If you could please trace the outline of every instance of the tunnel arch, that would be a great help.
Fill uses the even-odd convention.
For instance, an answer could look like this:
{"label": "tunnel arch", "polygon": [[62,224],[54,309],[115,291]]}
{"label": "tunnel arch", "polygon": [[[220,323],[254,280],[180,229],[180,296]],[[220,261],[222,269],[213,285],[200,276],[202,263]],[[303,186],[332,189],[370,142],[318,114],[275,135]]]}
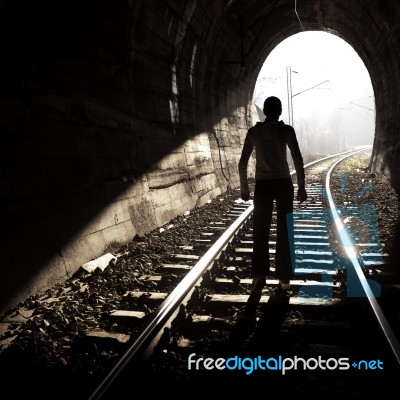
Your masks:
{"label": "tunnel arch", "polygon": [[[400,187],[399,156],[399,83],[400,5],[390,0],[355,1],[337,0],[232,0],[228,1],[168,0],[161,2],[142,0],[109,2],[66,0],[40,0],[33,2],[1,0],[0,27],[1,49],[0,84],[2,112],[0,116],[3,138],[2,243],[7,250],[2,259],[4,267],[0,288],[1,308],[71,276],[82,264],[108,251],[113,243],[122,244],[163,224],[183,212],[238,186],[237,164],[245,134],[256,116],[251,101],[257,75],[265,59],[276,45],[293,34],[309,30],[320,30],[338,35],[356,50],[370,74],[376,101],[376,129],[371,169],[379,179],[388,180],[397,191]],[[170,99],[179,110],[179,119],[174,127],[171,118]],[[172,90],[174,75],[179,89],[177,93]],[[193,62],[193,50],[196,43],[196,53]]]}
{"label": "tunnel arch", "polygon": [[[376,128],[371,170],[385,180],[389,180],[394,187],[398,190],[400,184],[398,175],[395,171],[392,155],[398,154],[397,133],[393,126],[398,102],[397,85],[399,77],[399,61],[395,44],[398,40],[394,34],[398,30],[394,16],[400,12],[391,2],[372,2],[367,5],[360,2],[353,3],[325,1],[282,1],[270,2],[252,1],[245,7],[242,2],[231,2],[230,17],[234,20],[240,17],[243,26],[250,26],[250,31],[244,28],[245,48],[250,49],[253,56],[251,63],[246,64],[246,57],[251,53],[244,50],[246,65],[242,68],[241,77],[247,84],[250,96],[255,85],[258,74],[265,60],[277,44],[294,34],[310,30],[328,32],[342,39],[352,46],[364,63],[370,75],[376,101]],[[247,38],[257,37],[257,43]],[[236,49],[236,57],[240,56],[240,49]]]}

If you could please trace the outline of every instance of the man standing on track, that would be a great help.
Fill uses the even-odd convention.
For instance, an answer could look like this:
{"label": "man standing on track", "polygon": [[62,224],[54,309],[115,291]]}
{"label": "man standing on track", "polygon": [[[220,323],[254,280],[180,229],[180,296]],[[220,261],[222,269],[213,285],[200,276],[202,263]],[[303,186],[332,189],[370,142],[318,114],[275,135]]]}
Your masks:
{"label": "man standing on track", "polygon": [[293,238],[293,210],[294,188],[287,160],[287,146],[291,153],[296,172],[298,186],[297,199],[302,203],[307,200],[307,193],[305,189],[305,176],[303,159],[293,127],[279,120],[282,110],[282,105],[279,98],[272,96],[266,99],[264,103],[264,113],[266,117],[264,122],[259,122],[248,130],[243,147],[241,156],[238,166],[240,181],[241,198],[245,201],[250,200],[250,195],[247,178],[248,160],[254,149],[256,161],[253,222],[252,288],[243,315],[254,319],[266,278],[270,271],[269,252],[269,241],[274,199],[276,204],[277,218],[277,230],[275,264],[276,275],[280,282],[280,288],[287,291],[290,287],[290,281],[293,277],[294,273],[292,265],[289,235]]}

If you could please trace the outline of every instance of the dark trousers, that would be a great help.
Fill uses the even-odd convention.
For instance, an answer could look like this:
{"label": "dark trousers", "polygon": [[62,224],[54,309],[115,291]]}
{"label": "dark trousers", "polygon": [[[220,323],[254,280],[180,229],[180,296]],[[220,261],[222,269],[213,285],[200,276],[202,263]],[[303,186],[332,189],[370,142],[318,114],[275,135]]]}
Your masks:
{"label": "dark trousers", "polygon": [[289,280],[293,278],[294,272],[294,261],[292,268],[291,253],[294,257],[294,239],[293,210],[294,188],[291,178],[284,179],[264,180],[257,180],[255,186],[254,198],[253,225],[253,245],[252,268],[253,275],[268,275],[270,271],[269,239],[271,226],[274,200],[276,205],[277,219],[276,252],[275,259],[276,278],[280,280]]}

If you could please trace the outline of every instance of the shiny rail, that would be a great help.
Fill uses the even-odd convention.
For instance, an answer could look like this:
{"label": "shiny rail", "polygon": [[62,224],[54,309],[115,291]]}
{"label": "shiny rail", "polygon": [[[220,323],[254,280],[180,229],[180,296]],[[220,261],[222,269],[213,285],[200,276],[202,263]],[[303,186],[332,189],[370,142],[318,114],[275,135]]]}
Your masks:
{"label": "shiny rail", "polygon": [[[100,399],[117,377],[133,358],[140,353],[144,359],[150,354],[156,340],[161,336],[163,328],[169,324],[178,313],[180,304],[190,298],[196,285],[218,256],[226,247],[252,214],[253,208],[252,202],[247,202],[248,206],[245,210],[211,247],[168,296],[153,315],[149,322],[139,334],[92,394],[90,400]],[[380,308],[358,261],[354,245],[349,237],[338,213],[330,189],[330,175],[339,162],[355,154],[370,148],[368,146],[360,149],[348,151],[320,159],[304,165],[308,168],[318,163],[338,157],[342,157],[328,170],[326,181],[326,191],[333,219],[341,241],[358,277],[383,331],[397,359],[400,364],[400,354],[398,342]],[[295,171],[290,174],[295,176]]]}
{"label": "shiny rail", "polygon": [[352,239],[349,235],[338,212],[330,190],[330,181],[332,172],[338,164],[348,157],[348,156],[343,159],[336,162],[330,169],[327,174],[326,181],[326,192],[332,215],[343,249],[347,255],[350,264],[358,278],[358,281],[361,285],[362,289],[372,308],[376,318],[399,364],[400,364],[400,345],[385,316],[367,279],[361,267],[359,259]]}

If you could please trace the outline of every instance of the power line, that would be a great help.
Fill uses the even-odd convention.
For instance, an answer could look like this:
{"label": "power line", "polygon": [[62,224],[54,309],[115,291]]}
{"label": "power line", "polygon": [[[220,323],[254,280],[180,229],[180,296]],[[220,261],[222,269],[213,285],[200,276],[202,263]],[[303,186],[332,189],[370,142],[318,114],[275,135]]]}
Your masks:
{"label": "power line", "polygon": [[326,80],[314,86],[304,90],[293,95],[292,97],[296,96],[309,90],[313,89],[318,86],[322,85],[324,83],[329,82],[329,80]]}
{"label": "power line", "polygon": [[303,31],[305,31],[305,30],[302,23],[300,18],[297,12],[297,0],[295,0],[295,13],[297,17]]}
{"label": "power line", "polygon": [[374,96],[370,95],[372,96],[369,96],[365,97],[350,101],[349,104],[353,104],[361,108],[363,108],[373,112],[376,110],[374,109],[372,109],[368,107],[360,105],[356,103],[355,102],[366,99],[374,97]]}

